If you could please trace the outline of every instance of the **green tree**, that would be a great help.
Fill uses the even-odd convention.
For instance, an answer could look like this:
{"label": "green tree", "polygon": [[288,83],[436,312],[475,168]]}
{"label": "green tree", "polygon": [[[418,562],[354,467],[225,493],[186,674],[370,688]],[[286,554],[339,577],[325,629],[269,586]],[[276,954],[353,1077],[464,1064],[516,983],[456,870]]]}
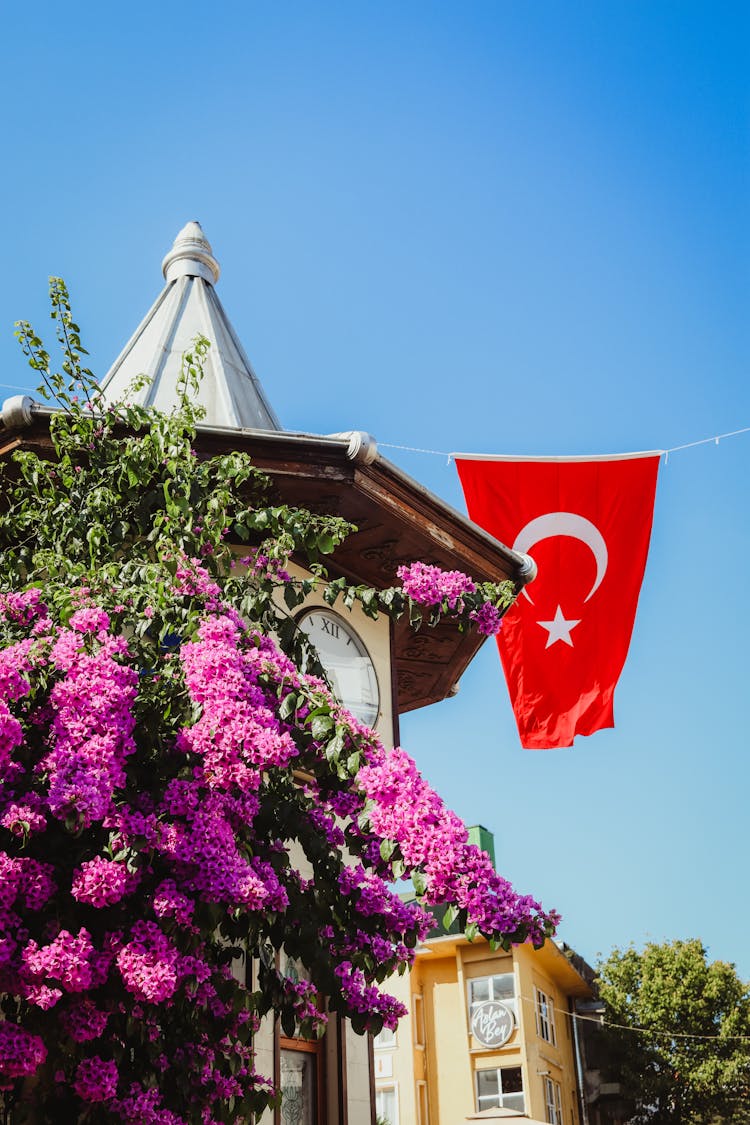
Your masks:
{"label": "green tree", "polygon": [[750,1122],[750,989],[737,975],[734,965],[719,961],[709,963],[702,942],[695,940],[647,944],[642,952],[632,947],[614,950],[598,967],[599,990],[606,1009],[605,1025],[599,1034],[606,1077],[621,1084],[630,1121],[639,1125],[709,1125],[718,1121],[725,1124]]}

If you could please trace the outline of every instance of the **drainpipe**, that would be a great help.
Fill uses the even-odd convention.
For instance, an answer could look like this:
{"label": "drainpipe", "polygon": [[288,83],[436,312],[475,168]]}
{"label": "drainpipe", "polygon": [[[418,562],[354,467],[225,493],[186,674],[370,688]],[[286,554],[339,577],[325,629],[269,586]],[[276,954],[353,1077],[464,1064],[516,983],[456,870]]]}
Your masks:
{"label": "drainpipe", "polygon": [[579,1107],[582,1125],[589,1125],[586,1094],[582,1061],[582,1055],[579,1035],[578,1020],[575,1011],[575,1001],[569,998],[569,1010],[571,1014],[571,1020],[573,1027],[574,1046],[577,1076],[578,1080]]}

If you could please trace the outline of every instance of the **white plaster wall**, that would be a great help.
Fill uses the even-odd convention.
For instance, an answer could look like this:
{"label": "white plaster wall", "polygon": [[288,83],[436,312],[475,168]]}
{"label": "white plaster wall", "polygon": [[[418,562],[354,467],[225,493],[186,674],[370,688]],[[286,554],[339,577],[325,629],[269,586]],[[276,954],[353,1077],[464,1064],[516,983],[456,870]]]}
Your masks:
{"label": "white plaster wall", "polygon": [[371,1125],[371,1093],[368,1037],[355,1034],[347,1022],[346,1029],[347,1091],[348,1113],[348,1125]]}

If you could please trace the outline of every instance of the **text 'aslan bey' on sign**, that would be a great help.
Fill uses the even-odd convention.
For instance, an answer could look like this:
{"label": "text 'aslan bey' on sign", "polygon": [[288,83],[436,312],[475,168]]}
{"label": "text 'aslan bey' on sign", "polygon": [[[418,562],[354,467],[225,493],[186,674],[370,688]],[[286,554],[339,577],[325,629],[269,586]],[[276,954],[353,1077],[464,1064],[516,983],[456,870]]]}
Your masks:
{"label": "text 'aslan bey' on sign", "polygon": [[476,1040],[484,1046],[496,1048],[504,1045],[513,1033],[515,1024],[513,1013],[506,1005],[498,1001],[489,1000],[479,1004],[474,1009],[471,1019],[471,1033]]}

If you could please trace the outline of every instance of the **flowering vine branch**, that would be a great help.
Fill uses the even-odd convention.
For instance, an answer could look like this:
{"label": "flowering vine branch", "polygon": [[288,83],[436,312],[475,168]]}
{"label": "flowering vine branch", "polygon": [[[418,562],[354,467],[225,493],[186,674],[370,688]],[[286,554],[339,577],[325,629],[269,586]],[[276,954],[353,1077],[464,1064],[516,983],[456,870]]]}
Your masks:
{"label": "flowering vine branch", "polygon": [[[276,1015],[285,1034],[321,1035],[331,1012],[342,1013],[360,1033],[395,1026],[403,1007],[381,987],[391,973],[406,970],[432,921],[426,907],[445,904],[467,930],[499,943],[545,940],[557,919],[503,880],[401,748],[388,748],[338,702],[290,612],[317,587],[326,602],[409,618],[415,628],[449,618],[459,627],[495,633],[512,591],[418,563],[399,570],[400,585],[379,591],[330,578],[321,563],[351,530],[344,521],[275,504],[267,482],[240,452],[202,462],[192,451],[198,412],[190,399],[206,348],[200,340],[186,361],[179,409],[171,418],[131,406],[105,407],[81,354],[63,283],[55,281],[51,291],[66,357],[59,376],[28,325],[19,328],[23,348],[62,408],[50,424],[56,458],[49,463],[27,450],[0,467],[2,574],[0,629],[0,1087],[14,1122],[242,1123],[279,1099],[271,1080],[256,1071],[252,1039],[264,1016]],[[411,876],[418,901],[405,904],[392,887],[399,877]],[[287,568],[292,557],[307,560],[309,577],[293,581]],[[301,979],[280,972],[280,951],[302,967]]]}

